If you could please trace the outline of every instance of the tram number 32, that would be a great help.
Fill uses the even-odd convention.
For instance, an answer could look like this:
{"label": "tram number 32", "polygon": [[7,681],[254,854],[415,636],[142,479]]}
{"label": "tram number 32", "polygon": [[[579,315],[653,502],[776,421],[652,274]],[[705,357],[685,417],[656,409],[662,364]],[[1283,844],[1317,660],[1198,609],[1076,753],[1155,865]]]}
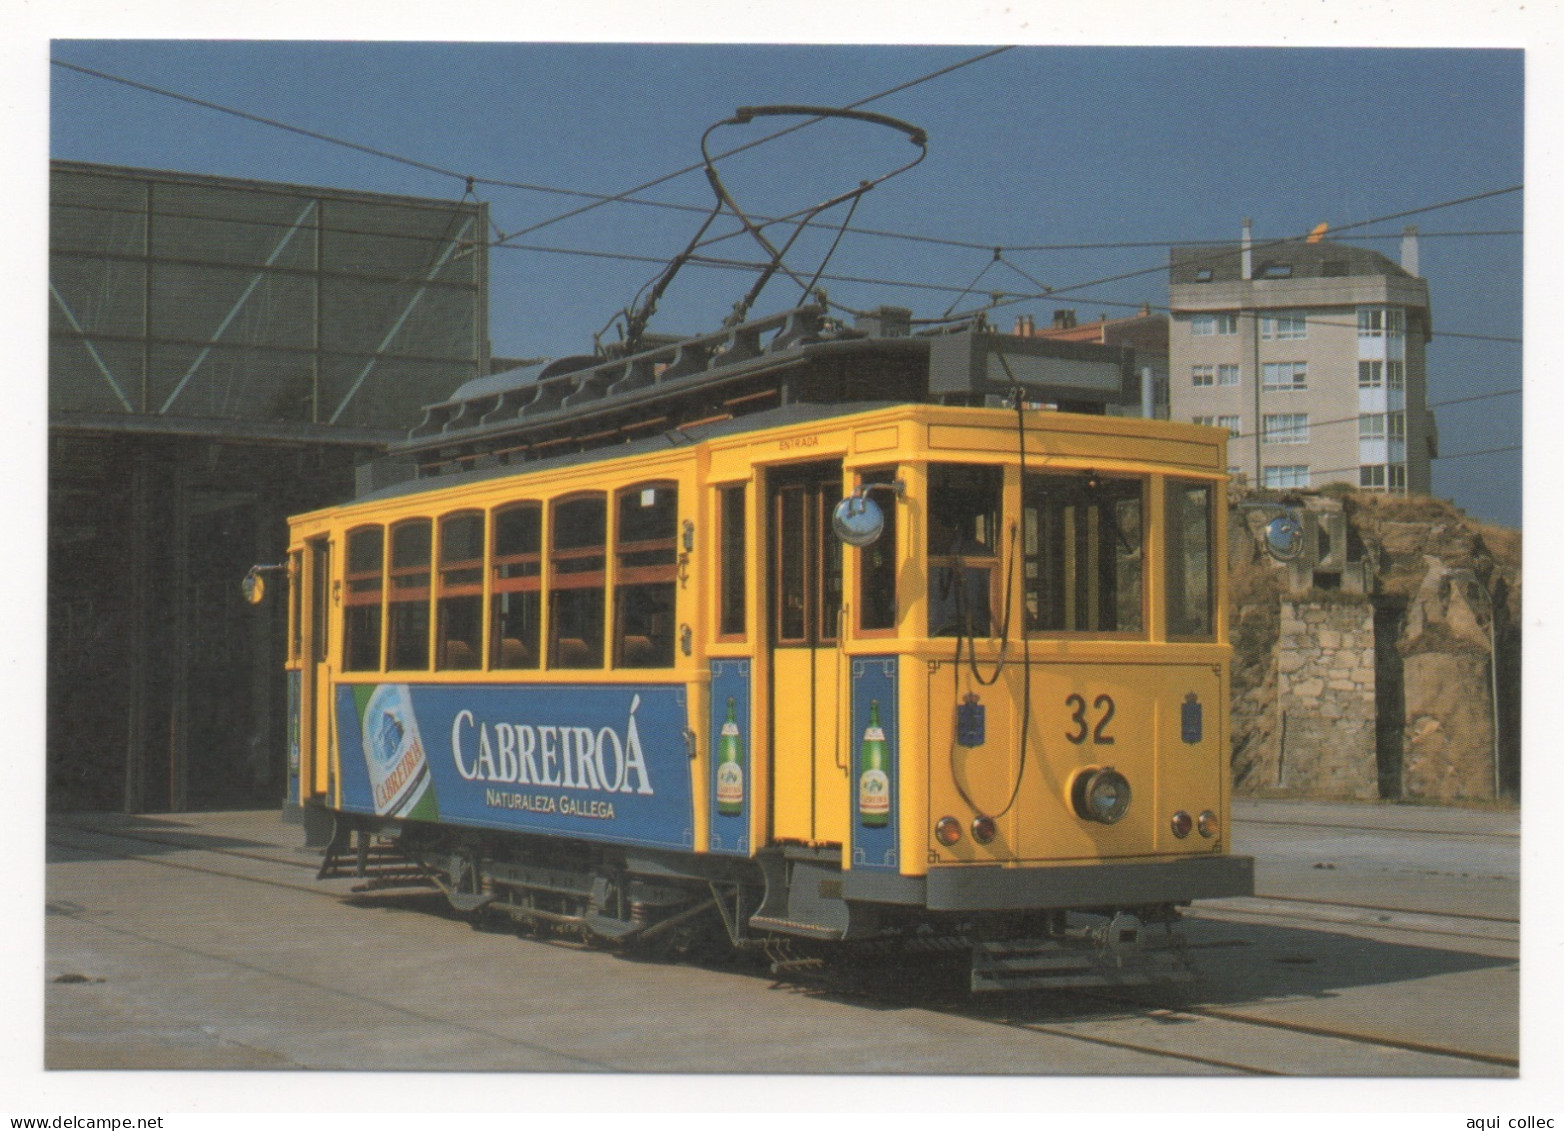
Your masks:
{"label": "tram number 32", "polygon": [[1068,741],[1077,745],[1083,744],[1089,739],[1094,744],[1111,745],[1116,741],[1107,728],[1114,715],[1115,707],[1113,699],[1108,694],[1099,694],[1090,704],[1097,717],[1093,726],[1088,718],[1088,704],[1086,699],[1078,693],[1071,693],[1064,702],[1071,711],[1070,717],[1075,729],[1067,730],[1065,736]]}

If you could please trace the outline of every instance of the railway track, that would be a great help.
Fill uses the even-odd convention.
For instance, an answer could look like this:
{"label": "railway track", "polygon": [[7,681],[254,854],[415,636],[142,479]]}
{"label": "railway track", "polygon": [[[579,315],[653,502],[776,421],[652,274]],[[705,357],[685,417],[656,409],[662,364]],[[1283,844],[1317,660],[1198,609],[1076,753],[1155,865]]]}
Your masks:
{"label": "railway track", "polygon": [[[930,1011],[1143,1058],[1167,1065],[1170,1071],[1260,1076],[1347,1074],[1365,1076],[1513,1076],[1519,1069],[1517,1057],[1377,1030],[1371,1026],[1292,1019],[1277,1014],[1274,1002],[1259,1003],[1265,1008],[1191,1003],[1186,990],[1118,992],[1065,990],[974,999],[952,991],[913,986],[864,990],[849,971],[791,985],[801,992],[848,1000],[892,1000],[900,1007]],[[282,849],[246,849],[211,838],[139,830],[50,825],[47,843],[64,852],[108,856],[339,900],[354,893],[352,881],[315,881],[316,858]],[[1367,928],[1422,945],[1516,944],[1516,920],[1451,912],[1438,915],[1372,905],[1268,895],[1201,906],[1193,918],[1206,926],[1277,924],[1326,931]],[[1251,945],[1241,939],[1217,937],[1194,943],[1196,954],[1227,951],[1242,953]]]}

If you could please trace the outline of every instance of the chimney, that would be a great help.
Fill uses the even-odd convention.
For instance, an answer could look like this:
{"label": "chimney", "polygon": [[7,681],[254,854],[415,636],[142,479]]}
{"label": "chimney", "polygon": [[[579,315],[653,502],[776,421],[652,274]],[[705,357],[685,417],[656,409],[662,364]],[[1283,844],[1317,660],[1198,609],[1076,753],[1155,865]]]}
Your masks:
{"label": "chimney", "polygon": [[1252,218],[1244,218],[1242,222],[1241,247],[1241,279],[1245,281],[1253,280],[1252,239]]}
{"label": "chimney", "polygon": [[1419,255],[1418,228],[1414,225],[1409,225],[1403,229],[1400,254],[1400,266],[1409,274],[1413,276],[1419,276]]}
{"label": "chimney", "polygon": [[1031,314],[1017,315],[1013,335],[1027,338],[1035,335],[1035,321]]}

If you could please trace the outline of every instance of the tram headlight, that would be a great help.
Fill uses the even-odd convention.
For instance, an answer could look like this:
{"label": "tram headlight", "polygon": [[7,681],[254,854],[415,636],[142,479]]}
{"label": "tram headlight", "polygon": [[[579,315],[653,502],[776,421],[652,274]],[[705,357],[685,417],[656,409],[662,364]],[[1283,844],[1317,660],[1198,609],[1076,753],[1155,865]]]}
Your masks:
{"label": "tram headlight", "polygon": [[1194,819],[1185,811],[1181,810],[1172,815],[1170,825],[1172,834],[1179,839],[1187,837],[1194,828]]}
{"label": "tram headlight", "polygon": [[1116,823],[1125,815],[1131,800],[1131,788],[1127,779],[1111,767],[1090,767],[1079,772],[1073,782],[1071,793],[1072,806],[1079,817],[1109,825]]}
{"label": "tram headlight", "polygon": [[952,816],[945,816],[938,821],[935,827],[935,836],[939,843],[947,848],[952,847],[961,840],[962,830],[960,822]]}
{"label": "tram headlight", "polygon": [[1219,831],[1219,822],[1216,814],[1212,811],[1206,810],[1201,813],[1198,819],[1197,827],[1201,836],[1208,839],[1215,837]]}
{"label": "tram headlight", "polygon": [[980,815],[973,820],[971,828],[973,838],[978,844],[987,845],[993,841],[997,833],[997,826],[995,821],[992,817],[985,815]]}

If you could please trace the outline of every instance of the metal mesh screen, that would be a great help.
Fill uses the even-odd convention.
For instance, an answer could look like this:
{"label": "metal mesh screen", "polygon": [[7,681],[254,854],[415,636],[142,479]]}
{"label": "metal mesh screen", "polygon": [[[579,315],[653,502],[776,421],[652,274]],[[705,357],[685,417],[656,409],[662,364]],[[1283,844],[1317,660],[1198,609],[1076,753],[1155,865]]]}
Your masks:
{"label": "metal mesh screen", "polygon": [[50,403],[55,411],[133,414],[400,429],[416,423],[423,405],[444,399],[457,385],[479,374],[486,323],[486,222],[481,204],[457,204],[58,163],[52,169],[51,222]]}

